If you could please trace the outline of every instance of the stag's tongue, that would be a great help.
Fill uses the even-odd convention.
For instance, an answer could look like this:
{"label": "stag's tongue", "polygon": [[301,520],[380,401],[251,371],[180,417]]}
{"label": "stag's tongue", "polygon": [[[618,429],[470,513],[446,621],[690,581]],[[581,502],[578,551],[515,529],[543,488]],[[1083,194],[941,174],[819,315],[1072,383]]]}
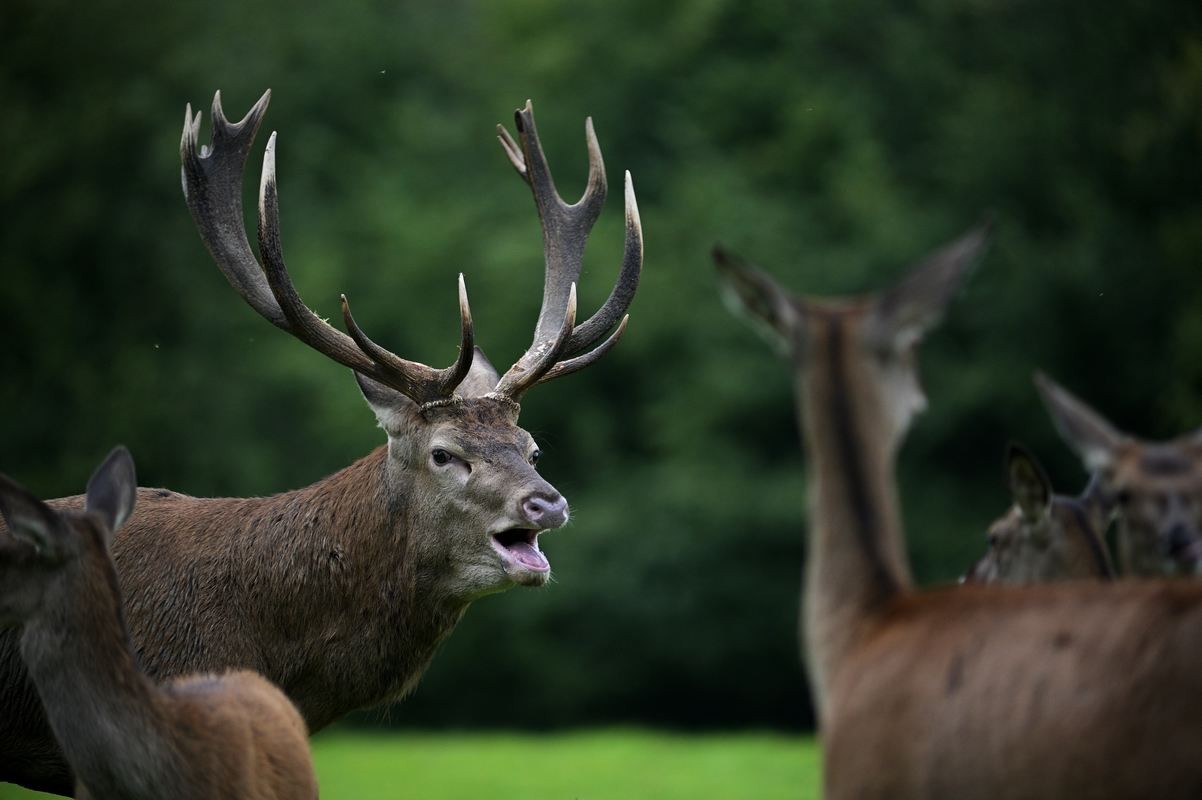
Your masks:
{"label": "stag's tongue", "polygon": [[518,541],[507,546],[507,550],[517,561],[527,568],[536,571],[545,571],[550,569],[549,562],[543,554],[530,543],[523,541]]}

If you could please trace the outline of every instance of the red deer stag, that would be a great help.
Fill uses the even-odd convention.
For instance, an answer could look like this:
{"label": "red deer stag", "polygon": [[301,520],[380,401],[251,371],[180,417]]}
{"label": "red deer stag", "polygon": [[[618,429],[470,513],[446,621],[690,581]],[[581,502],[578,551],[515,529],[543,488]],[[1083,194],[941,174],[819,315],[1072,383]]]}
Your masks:
{"label": "red deer stag", "polygon": [[[341,305],[349,336],[323,321],[302,302],[292,284],[281,253],[272,133],[264,160],[259,199],[260,268],[246,239],[241,202],[242,173],[269,99],[268,92],[237,125],[228,122],[214,98],[212,145],[198,147],[200,116],[187,112],[181,146],[184,193],[203,241],[230,283],[258,314],[352,371],[386,435],[388,443],[345,469],[307,488],[266,498],[200,499],[162,490],[140,489],[138,508],[113,546],[133,642],[148,672],[158,680],[187,672],[253,669],[281,687],[297,705],[311,730],[318,730],[351,711],[400,698],[414,686],[436,650],[475,598],[516,585],[540,586],[548,580],[549,564],[539,545],[539,534],[567,522],[568,503],[535,469],[539,452],[530,434],[517,425],[519,402],[529,388],[591,365],[614,345],[624,329],[642,265],[642,232],[630,175],[625,175],[626,247],[618,281],[594,316],[576,325],[576,286],[586,240],[606,196],[604,164],[590,120],[585,127],[590,172],[582,200],[569,206],[558,195],[538,138],[531,104],[515,113],[520,144],[501,129],[503,150],[533,194],[543,230],[546,276],[543,301],[531,347],[503,376],[473,346],[473,328],[461,277],[458,290],[463,334],[457,363],[441,370],[403,359],[374,343],[354,321],[344,297]],[[0,779],[61,792],[70,791],[70,775],[18,657],[16,633],[0,640]],[[83,498],[68,498],[59,507],[79,507]]]}
{"label": "red deer stag", "polygon": [[1098,474],[1102,491],[1114,501],[1120,567],[1124,575],[1196,575],[1202,567],[1202,433],[1192,432],[1169,442],[1148,442],[1120,432],[1103,417],[1046,376],[1037,373],[1036,385],[1059,433],[1079,455],[1088,471]]}
{"label": "red deer stag", "polygon": [[136,496],[134,464],[127,450],[119,447],[100,465],[88,483],[84,511],[56,512],[4,475],[0,475],[0,512],[8,526],[8,535],[0,537],[0,624],[21,625],[20,650],[55,734],[75,772],[77,798],[213,800],[236,797],[251,800],[314,800],[318,793],[303,719],[282,692],[257,674],[245,671],[179,677],[158,686],[138,669],[125,624],[116,573],[108,549],[113,535],[134,509]]}
{"label": "red deer stag", "polygon": [[1110,513],[1096,482],[1092,481],[1080,497],[1075,498],[1054,494],[1050,480],[1039,462],[1023,447],[1013,443],[1008,447],[1006,473],[1014,505],[990,525],[987,534],[987,552],[969,570],[963,581],[1020,585],[1075,579],[1114,579],[1114,572],[1104,537]]}
{"label": "red deer stag", "polygon": [[1202,790],[1202,700],[1196,668],[1202,657],[1202,587],[1190,582],[1071,582],[1029,587],[967,585],[922,591],[914,586],[905,554],[893,459],[912,418],[925,402],[917,380],[915,347],[955,292],[964,268],[983,248],[987,231],[976,230],[937,253],[887,292],[836,301],[790,294],[763,273],[717,251],[720,272],[740,306],[775,333],[792,357],[803,436],[810,462],[809,547],[803,602],[804,648],[823,738],[825,796],[830,799],[985,798],[1197,798]]}

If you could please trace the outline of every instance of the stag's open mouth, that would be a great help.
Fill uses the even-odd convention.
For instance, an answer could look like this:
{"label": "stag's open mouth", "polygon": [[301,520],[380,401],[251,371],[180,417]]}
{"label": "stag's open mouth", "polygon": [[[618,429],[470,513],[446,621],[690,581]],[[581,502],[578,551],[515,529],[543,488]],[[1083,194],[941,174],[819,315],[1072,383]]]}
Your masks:
{"label": "stag's open mouth", "polygon": [[532,529],[514,528],[493,534],[491,538],[494,547],[501,555],[507,566],[516,566],[523,570],[536,573],[547,573],[551,568],[546,557],[539,549],[537,539],[542,530]]}

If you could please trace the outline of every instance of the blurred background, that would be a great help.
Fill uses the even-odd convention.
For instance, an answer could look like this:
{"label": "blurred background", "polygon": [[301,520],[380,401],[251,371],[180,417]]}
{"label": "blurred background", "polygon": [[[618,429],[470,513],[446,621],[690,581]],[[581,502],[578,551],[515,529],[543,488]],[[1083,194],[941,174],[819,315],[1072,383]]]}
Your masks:
{"label": "blurred background", "polygon": [[248,229],[265,135],[276,129],[284,246],[300,293],[319,313],[336,317],[338,293],[346,291],[364,328],[396,353],[441,366],[455,357],[455,274],[465,272],[480,341],[496,364],[509,364],[528,344],[542,293],[541,239],[532,200],[497,146],[493,128],[530,96],[560,192],[574,200],[586,176],[583,119],[592,114],[605,157],[612,195],[586,254],[581,307],[590,311],[606,297],[622,257],[621,170],[634,175],[646,238],[645,272],[625,339],[600,365],[530,393],[521,420],[543,446],[542,471],[573,503],[573,525],[544,539],[557,579],[549,588],[492,596],[474,605],[408,701],[355,718],[361,727],[554,729],[620,724],[686,729],[804,729],[813,723],[795,643],[806,466],[798,445],[789,370],[720,306],[708,252],[718,240],[804,292],[856,292],[880,286],[991,211],[998,221],[996,242],[922,355],[930,408],[910,434],[899,463],[910,555],[922,583],[953,581],[984,548],[983,528],[1009,505],[1000,465],[1007,440],[1025,441],[1044,462],[1062,492],[1076,493],[1086,477],[1044,416],[1029,377],[1041,367],[1126,429],[1156,439],[1202,425],[1202,7],[1192,0],[1090,4],[940,0],[913,3],[623,0],[294,3],[7,0],[0,29],[0,277],[0,467],[46,497],[78,493],[93,465],[118,441],[133,449],[143,484],[199,495],[264,495],[303,486],[347,465],[385,441],[348,372],[266,324],[229,287],[200,244],[180,193],[178,144],[186,102],[206,112],[217,88],[235,120],[270,86],[273,103],[247,169]]}

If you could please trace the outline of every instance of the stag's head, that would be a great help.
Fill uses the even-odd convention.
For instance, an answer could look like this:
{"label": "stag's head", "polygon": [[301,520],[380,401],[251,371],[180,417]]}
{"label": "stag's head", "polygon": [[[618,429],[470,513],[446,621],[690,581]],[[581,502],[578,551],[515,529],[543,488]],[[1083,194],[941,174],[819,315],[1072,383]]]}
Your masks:
{"label": "stag's head", "polygon": [[844,403],[861,403],[873,406],[868,418],[886,421],[887,430],[874,431],[890,448],[900,441],[915,414],[924,409],[926,400],[917,377],[916,349],[924,334],[938,322],[968,267],[983,249],[988,238],[988,225],[982,225],[917,264],[894,287],[879,293],[839,299],[799,296],[781,287],[771,276],[717,247],[713,253],[723,285],[723,294],[734,311],[745,317],[792,360],[798,382],[804,386],[811,378],[812,367],[817,364],[829,366],[820,392]]}
{"label": "stag's head", "polygon": [[968,582],[995,582],[1019,585],[1075,578],[1112,578],[1113,573],[1102,535],[1109,512],[1095,481],[1079,499],[1054,494],[1050,480],[1042,466],[1024,447],[1011,443],[1006,455],[1006,476],[1013,502],[1011,508],[989,526],[986,536],[988,547],[986,554],[974,564],[965,577]]}
{"label": "stag's head", "polygon": [[1096,473],[1103,493],[1113,501],[1116,518],[1120,559],[1124,573],[1143,575],[1191,574],[1202,570],[1202,435],[1197,431],[1167,442],[1148,442],[1121,432],[1101,415],[1047,377],[1037,373],[1036,384],[1059,433],[1077,453],[1088,471]]}
{"label": "stag's head", "polygon": [[73,577],[88,557],[107,564],[113,582],[117,579],[106,554],[111,537],[132,511],[136,498],[136,480],[132,458],[124,447],[117,447],[99,466],[87,484],[85,511],[55,511],[19,484],[0,473],[0,514],[7,526],[7,531],[0,530],[0,628],[28,623],[44,610],[62,608],[74,586]]}
{"label": "stag's head", "polygon": [[373,342],[355,322],[345,295],[340,301],[347,334],[326,323],[300,300],[285,266],[280,242],[274,132],[266,148],[260,188],[258,237],[262,266],[251,251],[242,221],[241,186],[245,162],[271,96],[268,91],[241,121],[232,125],[222,114],[219,92],[214,100],[212,144],[198,147],[200,115],[187,110],[181,147],[184,193],[205,245],[231,284],[258,313],[323,354],[353,369],[363,394],[389,439],[385,481],[391,497],[407,517],[410,545],[421,573],[455,597],[469,598],[517,584],[537,586],[547,582],[551,568],[539,545],[539,534],[568,522],[568,501],[536,471],[539,451],[531,436],[517,424],[521,398],[532,387],[591,365],[613,347],[624,332],[642,266],[642,232],[631,179],[626,173],[626,247],[617,283],[601,308],[581,324],[576,323],[576,287],[587,237],[600,213],[607,189],[601,152],[589,119],[585,126],[590,168],[587,187],[580,201],[569,205],[558,195],[540,144],[530,103],[515,113],[518,141],[498,125],[501,147],[524,182],[531,188],[544,233],[545,291],[532,345],[502,376],[494,369],[474,342],[474,329],[462,274],[459,278],[460,341],[457,362],[442,370],[404,359]]}

